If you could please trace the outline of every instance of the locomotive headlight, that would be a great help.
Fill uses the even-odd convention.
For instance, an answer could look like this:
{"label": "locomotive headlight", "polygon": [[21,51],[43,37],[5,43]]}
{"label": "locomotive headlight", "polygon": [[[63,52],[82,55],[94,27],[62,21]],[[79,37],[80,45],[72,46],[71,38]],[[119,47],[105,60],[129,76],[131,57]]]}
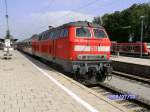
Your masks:
{"label": "locomotive headlight", "polygon": [[104,59],[105,58],[103,54],[101,57],[101,59]]}
{"label": "locomotive headlight", "polygon": [[87,55],[81,55],[81,54],[76,57],[80,60],[86,60],[87,59]]}
{"label": "locomotive headlight", "polygon": [[82,59],[86,59],[86,56],[82,56]]}
{"label": "locomotive headlight", "polygon": [[79,55],[76,57],[81,60],[83,58],[81,57],[83,56]]}

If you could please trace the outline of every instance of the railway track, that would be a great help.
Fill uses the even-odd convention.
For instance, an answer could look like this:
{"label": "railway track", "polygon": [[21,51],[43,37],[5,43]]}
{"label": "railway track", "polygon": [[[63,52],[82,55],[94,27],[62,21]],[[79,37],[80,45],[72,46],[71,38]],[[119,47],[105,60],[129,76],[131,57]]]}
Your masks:
{"label": "railway track", "polygon": [[129,96],[130,94],[125,92],[121,90],[119,90],[115,88],[110,85],[103,83],[100,84],[91,85],[87,85],[87,87],[97,92],[98,93],[99,93],[105,97],[110,99],[114,102],[115,102],[121,106],[125,107],[129,112],[150,112],[150,104],[147,104],[147,102],[143,102],[142,99],[137,98],[133,99],[135,98],[130,99],[126,99],[122,97],[121,99],[121,97],[119,98],[120,97],[116,98],[111,96],[120,96],[127,95]]}
{"label": "railway track", "polygon": [[138,84],[148,87],[146,86],[150,87],[150,79],[145,77],[138,76],[130,74],[128,74],[116,71],[114,71],[113,70],[112,75],[116,77],[126,79],[124,80],[129,80],[133,82],[140,83]]}

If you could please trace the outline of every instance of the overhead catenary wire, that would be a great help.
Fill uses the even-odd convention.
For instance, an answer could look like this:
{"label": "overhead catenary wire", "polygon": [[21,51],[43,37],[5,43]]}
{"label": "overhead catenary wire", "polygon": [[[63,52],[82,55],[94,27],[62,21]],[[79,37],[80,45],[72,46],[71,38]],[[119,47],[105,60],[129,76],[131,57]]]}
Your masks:
{"label": "overhead catenary wire", "polygon": [[[54,22],[54,23],[57,22],[58,23],[59,21],[62,21],[62,18],[66,17],[67,16],[71,15],[72,12],[71,11],[77,11],[87,8],[90,6],[100,1],[99,0],[93,0],[94,1],[88,2],[88,3],[82,6],[78,7],[78,8],[73,9],[67,13],[66,11],[66,14],[57,18],[54,18],[53,20],[51,20],[51,22]],[[110,5],[113,5],[113,2],[109,3],[110,4],[109,6],[108,6],[108,3],[107,4],[101,4],[99,7],[101,8],[103,8],[103,7],[108,6],[109,7]],[[53,5],[54,4],[54,1],[56,1],[56,0],[51,0],[51,3]],[[44,13],[42,13],[37,18],[41,16]],[[48,8],[50,8],[51,5],[50,4]],[[120,2],[122,2],[121,0]],[[37,29],[38,29],[38,28]]]}
{"label": "overhead catenary wire", "polygon": [[[92,1],[87,3],[87,4],[81,6],[74,9],[71,10],[73,11],[77,11],[88,7],[89,6],[93,5],[95,3],[99,2],[99,0],[92,0]],[[52,21],[52,22],[56,22],[57,20],[57,23],[63,19],[61,18],[63,18],[71,14],[73,12],[68,12],[68,13],[60,17],[53,20]],[[52,3],[53,5],[55,0],[52,0],[52,1],[51,5]],[[40,14],[37,18],[41,16],[41,15],[44,13]]]}
{"label": "overhead catenary wire", "polygon": [[[85,5],[79,7],[71,10],[72,11],[77,11],[88,7],[89,6],[90,6],[96,3],[97,2],[99,2],[99,0],[96,0],[89,2]],[[68,13],[54,20],[54,21],[58,21],[62,19],[60,18],[63,18],[71,14],[73,12],[68,12]]]}
{"label": "overhead catenary wire", "polygon": [[[49,6],[45,8],[45,10],[50,8],[54,3],[56,0],[51,0],[50,2],[52,3],[48,5]],[[44,14],[42,13],[41,13],[37,16],[39,17],[35,17],[38,18]],[[38,28],[37,26],[36,31]],[[32,24],[33,24],[33,23],[32,22]],[[32,25],[31,24],[31,26],[32,26]]]}
{"label": "overhead catenary wire", "polygon": [[[95,0],[90,2],[83,6],[79,7],[70,11],[77,11],[87,8],[90,6],[100,1],[99,0]],[[101,9],[101,8],[104,8],[106,5],[107,7],[113,6],[114,4],[118,4],[118,2],[120,3],[120,2],[122,2],[122,1],[119,1],[114,3],[113,1],[111,3],[109,3],[109,6],[108,3],[105,4],[101,4],[99,7]],[[58,22],[58,21],[61,21],[62,19],[60,19],[65,17],[71,15],[72,12],[69,12],[63,16],[62,16],[57,19],[54,20],[54,23],[56,21]],[[98,10],[97,8],[95,10]],[[123,0],[123,1],[125,1]],[[94,18],[94,17],[93,18]]]}
{"label": "overhead catenary wire", "polygon": [[8,11],[7,0],[5,0],[5,5],[6,11],[6,15],[8,15]]}

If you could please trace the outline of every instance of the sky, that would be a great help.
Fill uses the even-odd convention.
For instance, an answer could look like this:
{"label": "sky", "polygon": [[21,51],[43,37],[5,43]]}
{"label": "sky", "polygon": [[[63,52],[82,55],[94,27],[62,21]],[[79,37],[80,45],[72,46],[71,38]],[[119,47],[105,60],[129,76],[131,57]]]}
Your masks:
{"label": "sky", "polygon": [[[142,3],[146,3],[150,2],[150,0],[7,0],[8,4],[9,22],[9,23],[11,34],[15,38],[22,40],[26,38],[30,38],[33,34],[38,34],[48,29],[48,26],[54,26],[54,27],[73,21],[79,21],[85,20],[92,21],[94,17],[101,16],[107,13],[112,13],[116,11],[121,11],[129,7],[135,3],[139,4]],[[0,0],[0,38],[4,37],[6,33],[6,29],[5,10],[5,0]]]}

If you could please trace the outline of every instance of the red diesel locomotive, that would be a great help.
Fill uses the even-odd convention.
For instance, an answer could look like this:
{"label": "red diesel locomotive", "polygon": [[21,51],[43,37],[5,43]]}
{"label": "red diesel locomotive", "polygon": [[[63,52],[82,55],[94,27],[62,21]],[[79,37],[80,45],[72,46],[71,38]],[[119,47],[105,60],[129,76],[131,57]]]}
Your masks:
{"label": "red diesel locomotive", "polygon": [[49,30],[45,31],[38,35],[35,35],[30,38],[18,43],[18,49],[28,53],[39,57],[54,63],[61,65],[61,66],[66,72],[70,72],[74,74],[74,76],[77,80],[88,81],[101,82],[105,80],[110,74],[112,69],[111,70],[110,59],[110,49],[111,43],[105,30],[102,26],[84,21],[77,21],[79,22],[74,22],[68,23],[56,28],[50,27]]}

